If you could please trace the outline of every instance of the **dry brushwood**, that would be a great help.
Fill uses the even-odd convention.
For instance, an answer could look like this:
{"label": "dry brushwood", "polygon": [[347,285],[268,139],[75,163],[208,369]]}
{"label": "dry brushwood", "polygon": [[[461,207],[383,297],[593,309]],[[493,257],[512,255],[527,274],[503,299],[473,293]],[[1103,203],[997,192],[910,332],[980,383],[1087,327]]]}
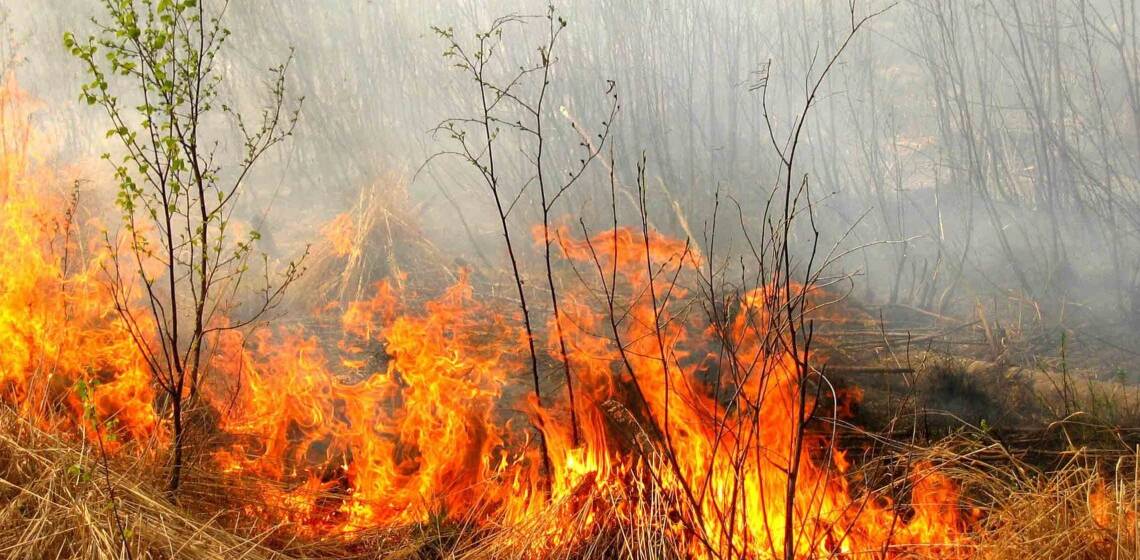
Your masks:
{"label": "dry brushwood", "polygon": [[227,531],[210,520],[200,519],[180,509],[162,497],[160,481],[139,474],[148,470],[136,465],[116,465],[106,471],[93,446],[63,440],[38,429],[5,408],[0,414],[0,557],[24,560],[47,558],[135,558],[213,560],[242,558],[255,560],[285,557],[253,540]]}

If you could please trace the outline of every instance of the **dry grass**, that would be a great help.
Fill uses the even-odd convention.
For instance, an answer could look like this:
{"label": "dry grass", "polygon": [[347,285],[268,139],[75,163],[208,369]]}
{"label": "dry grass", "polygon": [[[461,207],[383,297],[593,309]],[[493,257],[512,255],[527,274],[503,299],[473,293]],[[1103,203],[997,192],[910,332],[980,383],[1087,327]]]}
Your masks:
{"label": "dry grass", "polygon": [[1137,488],[1135,458],[1122,458],[1106,473],[1103,464],[1084,465],[1079,451],[1067,465],[1049,474],[1018,472],[1009,480],[1009,473],[990,477],[982,486],[994,503],[988,508],[978,540],[981,557],[995,560],[1062,559],[1100,559],[1131,560],[1140,559],[1137,512],[1140,504]]}
{"label": "dry grass", "polygon": [[35,428],[5,409],[0,414],[0,558],[36,560],[50,558],[78,558],[89,559],[132,558],[217,560],[226,559],[269,559],[283,556],[249,539],[227,532],[210,520],[191,515],[163,499],[141,465],[116,463],[109,473],[100,467],[98,451],[89,446],[63,440]]}
{"label": "dry grass", "polygon": [[[0,413],[0,558],[161,558],[222,559],[321,558],[488,559],[537,557],[533,548],[550,521],[538,515],[532,523],[508,527],[487,523],[486,512],[466,512],[461,519],[426,516],[427,521],[416,526],[365,531],[358,534],[314,540],[286,538],[289,528],[278,526],[268,530],[222,506],[242,495],[235,488],[199,479],[193,494],[184,497],[199,508],[191,512],[167,502],[158,490],[162,482],[148,478],[156,470],[152,463],[113,462],[109,473],[100,467],[99,455],[90,445],[64,440],[39,430],[5,410]],[[1048,472],[1026,465],[996,444],[960,437],[929,448],[907,450],[911,460],[928,460],[962,484],[968,504],[980,513],[966,556],[990,560],[1085,559],[1140,560],[1140,497],[1136,466],[1140,453],[1120,453],[1111,461],[1105,451],[1072,450],[1066,463]],[[683,556],[663,532],[664,507],[656,508],[650,491],[641,497],[635,524],[605,518],[565,520],[585,532],[588,523],[595,529],[586,541],[543,552],[545,558],[675,558]],[[212,488],[222,495],[209,500],[196,497]],[[590,500],[625,500],[620,496],[590,496]],[[905,557],[921,557],[922,550],[910,549]]]}
{"label": "dry grass", "polygon": [[[256,496],[247,485],[271,481],[224,481],[201,465],[192,475],[178,501],[191,509],[170,503],[162,494],[161,465],[151,459],[125,461],[123,452],[104,469],[97,446],[51,434],[18,417],[15,412],[0,403],[0,559],[38,560],[43,558],[122,559],[190,559],[197,560],[302,558],[417,559],[440,558],[486,559],[535,557],[534,544],[543,541],[542,531],[550,529],[549,518],[537,515],[532,523],[513,526],[491,523],[493,512],[470,511],[455,519],[424,513],[425,522],[412,526],[371,529],[344,535],[305,539],[284,523],[267,527],[263,519],[241,514],[242,496]],[[592,521],[607,526],[586,542],[546,552],[550,557],[611,558],[616,550],[625,558],[675,557],[656,522],[629,528],[600,518]],[[587,519],[568,520],[586,534]]]}
{"label": "dry grass", "polygon": [[400,284],[409,272],[418,277],[442,275],[454,281],[454,273],[448,261],[423,233],[415,216],[421,211],[409,201],[405,185],[396,178],[389,176],[361,190],[356,205],[324,225],[319,238],[308,247],[307,269],[290,292],[291,296],[300,300],[302,308],[318,307],[331,302],[346,302],[366,299],[376,282],[390,279]]}
{"label": "dry grass", "polygon": [[1140,491],[1140,480],[1137,468],[1140,450],[1072,449],[1062,452],[1064,463],[1055,468],[1044,470],[1022,461],[1017,454],[991,440],[959,434],[927,448],[907,450],[909,461],[927,461],[958,483],[963,492],[963,507],[969,517],[975,518],[970,527],[971,541],[966,557],[988,560],[1140,560]]}

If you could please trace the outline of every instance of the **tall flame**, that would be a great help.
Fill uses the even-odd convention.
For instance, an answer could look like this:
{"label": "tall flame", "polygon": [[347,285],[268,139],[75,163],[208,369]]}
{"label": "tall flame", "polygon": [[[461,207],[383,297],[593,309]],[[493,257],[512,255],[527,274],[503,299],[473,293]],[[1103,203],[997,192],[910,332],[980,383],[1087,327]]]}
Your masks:
{"label": "tall flame", "polygon": [[[798,557],[888,557],[910,552],[952,558],[964,537],[956,487],[927,464],[912,468],[912,506],[903,508],[848,482],[848,461],[830,437],[797,420],[801,404],[810,415],[821,403],[801,392],[795,359],[775,347],[769,312],[774,290],[761,288],[742,296],[723,325],[710,320],[687,296],[702,259],[681,240],[619,227],[586,239],[558,230],[559,266],[598,276],[599,285],[568,281],[559,293],[561,313],[537,333],[544,371],[561,367],[560,330],[575,385],[579,438],[575,441],[565,396],[535,399],[530,389],[526,338],[515,306],[478,296],[466,275],[421,306],[403,282],[380,282],[371,299],[343,304],[334,320],[339,340],[318,336],[297,325],[225,334],[214,341],[205,400],[217,413],[221,442],[211,455],[222,473],[247,480],[272,480],[246,509],[271,520],[289,519],[313,533],[339,533],[367,527],[411,524],[432,516],[488,527],[522,527],[514,545],[536,556],[622,526],[648,522],[692,556],[776,558],[789,548]],[[4,148],[0,179],[0,271],[0,398],[46,427],[62,430],[110,425],[125,439],[162,438],[165,430],[147,371],[101,277],[111,251],[79,242],[66,196],[50,191],[61,179],[49,169],[26,123],[26,101],[11,81],[0,93]],[[343,217],[324,229],[338,255],[347,251]]]}
{"label": "tall flame", "polygon": [[29,118],[36,105],[10,78],[0,88],[0,247],[0,344],[0,398],[17,406],[22,415],[45,427],[100,428],[110,425],[136,439],[160,434],[161,427],[153,407],[153,393],[148,374],[134,347],[131,335],[118,318],[112,298],[101,279],[108,252],[97,243],[89,247],[80,243],[75,201],[61,186],[65,178],[48,167],[50,147],[29,127]]}
{"label": "tall flame", "polygon": [[[300,332],[262,333],[253,344],[232,343],[241,360],[224,351],[217,367],[244,385],[222,428],[256,445],[237,444],[219,456],[234,471],[305,481],[293,491],[265,500],[271,510],[301,503],[309,521],[339,530],[420,520],[429,512],[465,519],[472,512],[507,525],[545,523],[527,536],[536,552],[584,538],[603,526],[602,519],[631,522],[650,513],[631,492],[651,489],[663,498],[675,520],[666,529],[695,555],[776,557],[784,547],[789,471],[796,470],[793,547],[799,557],[866,553],[878,556],[905,544],[940,544],[948,552],[962,538],[956,487],[926,464],[914,467],[913,509],[896,508],[889,500],[855,497],[844,474],[848,463],[827,437],[809,431],[794,469],[788,464],[797,430],[795,366],[790,354],[766,354],[766,302],[775,294],[763,288],[745,296],[722,337],[701,313],[686,312],[686,291],[673,279],[696,272],[700,259],[681,242],[651,232],[649,239],[630,229],[616,229],[584,240],[559,232],[559,245],[567,261],[613,272],[618,284],[609,289],[630,296],[614,322],[597,302],[599,296],[584,287],[561,291],[561,322],[576,387],[581,442],[573,444],[566,398],[539,404],[526,389],[525,336],[512,306],[495,306],[477,298],[465,277],[418,310],[405,308],[411,298],[384,281],[372,300],[349,303],[341,316],[340,366],[320,340]],[[553,316],[542,335],[549,365],[561,358]],[[550,456],[551,472],[545,472],[533,430],[541,430]],[[320,491],[340,493],[339,504],[313,511]],[[716,370],[734,370],[715,388]],[[730,360],[718,339],[734,341]]]}

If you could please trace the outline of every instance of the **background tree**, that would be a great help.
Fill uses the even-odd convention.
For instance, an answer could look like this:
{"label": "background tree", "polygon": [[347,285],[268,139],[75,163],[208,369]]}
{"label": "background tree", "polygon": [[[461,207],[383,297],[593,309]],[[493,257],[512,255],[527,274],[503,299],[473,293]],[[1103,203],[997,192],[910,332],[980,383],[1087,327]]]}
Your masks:
{"label": "background tree", "polygon": [[[300,261],[289,262],[276,281],[271,280],[269,261],[262,255],[264,284],[252,288],[247,281],[258,232],[236,233],[233,220],[235,203],[246,186],[247,174],[263,154],[292,134],[301,105],[287,106],[285,88],[286,62],[272,68],[267,103],[253,122],[218,99],[222,78],[217,59],[230,33],[220,22],[228,6],[223,2],[211,11],[195,0],[104,0],[105,18],[92,18],[96,32],[83,41],[66,32],[63,44],[85,65],[90,81],[82,86],[81,100],[103,109],[111,125],[106,136],[118,139],[124,153],[118,158],[103,154],[113,165],[118,188],[117,203],[124,221],[124,242],[107,241],[115,257],[106,268],[117,307],[162,394],[160,408],[170,415],[172,435],[168,491],[173,497],[182,481],[188,409],[192,409],[208,367],[208,345],[221,331],[247,328],[277,304],[284,290],[301,272]],[[241,142],[231,163],[221,135],[226,115]]]}
{"label": "background tree", "polygon": [[[571,119],[570,126],[583,140],[577,143],[579,159],[553,173],[548,167],[559,164],[550,162],[548,106],[553,67],[557,61],[554,51],[560,35],[568,23],[550,4],[542,16],[510,15],[496,18],[487,30],[475,33],[473,45],[466,46],[457,39],[452,28],[432,28],[447,44],[444,56],[457,69],[469,76],[479,88],[478,103],[475,116],[446,118],[433,130],[451,141],[452,147],[434,155],[427,162],[439,156],[456,156],[478,171],[493,200],[511,269],[527,338],[534,394],[540,407],[542,401],[539,356],[535,346],[534,305],[528,302],[524,261],[511,227],[511,214],[533,184],[537,186],[541,219],[544,270],[557,334],[563,377],[568,395],[573,444],[579,444],[579,426],[574,397],[572,371],[559,308],[559,297],[552,265],[553,235],[551,225],[555,204],[570,191],[600,154],[610,136],[611,125],[618,110],[618,96],[613,91],[615,84],[611,81],[604,93],[610,103],[608,115],[595,139],[591,140]],[[527,22],[545,20],[545,31],[535,59],[529,59],[503,76],[495,56],[507,46],[503,31],[512,26],[524,27]],[[504,165],[524,169],[520,185],[513,185],[509,172],[503,173]],[[545,471],[549,474],[549,459],[543,434],[538,431]],[[511,159],[512,150],[504,149],[504,144],[517,149],[517,156]]]}

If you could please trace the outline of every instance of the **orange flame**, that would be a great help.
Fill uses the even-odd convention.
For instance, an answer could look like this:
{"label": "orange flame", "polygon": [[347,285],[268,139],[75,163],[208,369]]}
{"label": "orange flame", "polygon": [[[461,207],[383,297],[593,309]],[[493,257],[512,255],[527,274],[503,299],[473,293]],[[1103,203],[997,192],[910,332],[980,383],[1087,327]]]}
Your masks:
{"label": "orange flame", "polygon": [[[772,342],[784,334],[768,312],[781,295],[764,287],[742,296],[724,325],[691,308],[688,291],[702,258],[683,241],[621,227],[581,240],[564,228],[554,231],[560,265],[598,274],[602,286],[569,286],[559,293],[561,314],[547,319],[538,341],[544,370],[557,371],[562,354],[556,333],[563,332],[576,391],[580,440],[573,439],[567,399],[553,392],[538,403],[529,386],[526,334],[513,304],[479,298],[465,276],[423,306],[410,306],[416,295],[382,281],[370,300],[346,303],[336,320],[341,339],[330,341],[294,326],[226,334],[213,343],[210,380],[202,393],[218,415],[223,444],[212,453],[220,471],[236,477],[273,480],[246,509],[273,520],[290,519],[318,534],[417,522],[431,515],[467,523],[531,529],[516,544],[536,557],[624,524],[652,523],[693,557],[776,558],[789,548],[798,557],[900,557],[920,543],[925,556],[955,557],[965,536],[956,487],[927,464],[912,469],[911,508],[857,489],[847,480],[848,461],[829,436],[797,418],[824,409],[799,381],[800,364]],[[0,258],[0,397],[45,426],[63,430],[89,425],[88,406],[72,386],[96,381],[92,397],[98,418],[116,418],[122,435],[135,439],[164,434],[147,372],[99,274],[109,252],[81,246],[72,236],[63,198],[43,191],[58,180],[32,157],[36,149],[23,117],[11,109],[19,91],[3,89],[4,160],[0,173],[0,240],[7,249]],[[343,254],[351,220],[344,214],[323,230],[337,254]],[[537,441],[545,440],[549,472]]]}
{"label": "orange flame", "polygon": [[[735,341],[733,364],[724,361],[712,327],[696,313],[683,314],[684,289],[670,280],[699,267],[699,259],[684,243],[652,233],[646,266],[646,239],[634,230],[618,229],[582,241],[559,231],[559,245],[568,260],[616,271],[617,291],[634,296],[622,309],[616,344],[608,314],[598,311],[587,289],[562,292],[561,318],[578,395],[581,443],[573,445],[565,399],[539,404],[526,388],[525,338],[515,314],[476,298],[465,277],[419,311],[404,308],[410,298],[383,282],[372,300],[348,304],[342,316],[341,362],[359,370],[351,377],[338,377],[319,340],[292,331],[273,337],[263,333],[244,351],[237,340],[217,368],[241,365],[244,387],[222,428],[256,444],[256,451],[240,443],[220,456],[235,470],[304,482],[295,491],[266,500],[271,508],[287,508],[301,494],[302,514],[309,513],[317,491],[340,493],[337,506],[308,521],[339,530],[421,520],[428,511],[464,520],[475,511],[485,520],[534,525],[536,517],[547,520],[538,530],[545,540],[527,543],[537,552],[588,537],[594,519],[632,520],[649,512],[629,494],[653,486],[670,501],[675,522],[666,529],[698,555],[774,557],[783,550],[790,451],[797,433],[795,363],[788,354],[766,354],[765,302],[776,296],[764,288],[744,297],[724,339]],[[914,468],[913,511],[895,507],[890,501],[854,496],[845,476],[847,460],[824,436],[808,432],[797,464],[792,546],[799,557],[865,553],[888,557],[896,546],[936,543],[948,551],[963,537],[955,486],[926,465]],[[548,362],[560,359],[553,316],[543,336]],[[532,426],[544,434],[552,470],[545,474]],[[734,379],[718,389],[710,385],[716,369],[735,369]],[[652,277],[659,300],[655,308],[649,287]],[[596,497],[621,495],[625,503]]]}
{"label": "orange flame", "polygon": [[345,212],[338,215],[321,229],[321,233],[329,243],[335,255],[340,256],[346,256],[350,254],[354,246],[353,233],[354,235],[354,224],[350,213]]}
{"label": "orange flame", "polygon": [[73,202],[64,194],[55,190],[64,178],[50,171],[48,149],[27,123],[35,103],[9,78],[0,89],[0,202],[0,291],[0,400],[16,405],[23,416],[47,428],[84,427],[94,435],[93,415],[99,419],[99,429],[115,424],[117,431],[136,439],[159,434],[160,425],[153,407],[153,393],[146,370],[124,325],[118,319],[113,301],[100,279],[108,251],[80,243]]}

